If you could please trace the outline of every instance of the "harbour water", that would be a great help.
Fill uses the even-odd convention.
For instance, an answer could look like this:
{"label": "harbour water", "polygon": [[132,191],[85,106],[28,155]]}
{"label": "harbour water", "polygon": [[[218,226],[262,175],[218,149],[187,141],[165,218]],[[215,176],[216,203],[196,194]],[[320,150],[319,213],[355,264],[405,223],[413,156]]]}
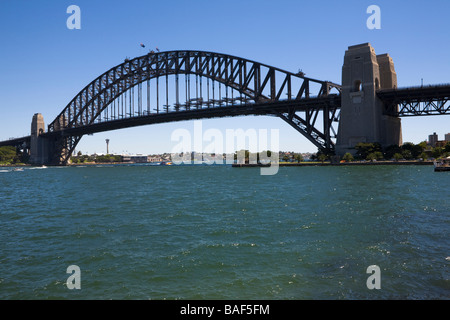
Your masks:
{"label": "harbour water", "polygon": [[[432,166],[287,167],[281,167],[275,176],[262,176],[259,168],[233,168],[228,165],[156,166],[142,165],[25,168],[20,172],[0,167],[0,299],[312,299],[450,299],[450,174],[433,172]],[[71,274],[66,271],[71,264],[80,267],[80,289],[69,289],[66,282]],[[367,268],[372,265],[379,266],[380,289],[369,289]]]}

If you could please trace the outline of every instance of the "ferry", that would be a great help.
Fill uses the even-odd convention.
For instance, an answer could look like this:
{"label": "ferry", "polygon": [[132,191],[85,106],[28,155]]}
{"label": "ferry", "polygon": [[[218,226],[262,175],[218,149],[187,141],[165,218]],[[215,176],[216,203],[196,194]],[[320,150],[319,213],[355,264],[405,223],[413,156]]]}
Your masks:
{"label": "ferry", "polygon": [[435,160],[434,163],[434,171],[450,171],[450,155],[449,157],[442,159],[438,161]]}

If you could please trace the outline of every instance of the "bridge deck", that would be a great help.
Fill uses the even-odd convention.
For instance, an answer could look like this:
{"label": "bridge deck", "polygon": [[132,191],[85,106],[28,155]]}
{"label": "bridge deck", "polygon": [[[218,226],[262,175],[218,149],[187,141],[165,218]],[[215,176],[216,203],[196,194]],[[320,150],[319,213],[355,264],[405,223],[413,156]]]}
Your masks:
{"label": "bridge deck", "polygon": [[24,144],[29,144],[31,139],[31,136],[26,136],[24,137],[16,138],[3,141],[0,141],[0,147],[5,146],[20,146]]}
{"label": "bridge deck", "polygon": [[386,104],[386,112],[389,114],[402,117],[409,116],[439,115],[446,114],[450,114],[450,84],[445,84],[441,85],[437,85],[391,89],[377,90],[377,96]]}
{"label": "bridge deck", "polygon": [[242,116],[249,115],[269,115],[278,116],[278,112],[282,112],[289,108],[293,111],[305,111],[313,109],[323,109],[327,106],[334,106],[334,108],[340,108],[340,96],[335,94],[324,97],[318,97],[306,99],[294,100],[287,100],[261,104],[236,105],[210,108],[194,109],[183,111],[176,111],[155,113],[151,114],[106,121],[104,122],[100,121],[87,125],[69,128],[62,130],[44,133],[44,136],[68,136],[89,134],[131,127],[168,122],[213,118]]}

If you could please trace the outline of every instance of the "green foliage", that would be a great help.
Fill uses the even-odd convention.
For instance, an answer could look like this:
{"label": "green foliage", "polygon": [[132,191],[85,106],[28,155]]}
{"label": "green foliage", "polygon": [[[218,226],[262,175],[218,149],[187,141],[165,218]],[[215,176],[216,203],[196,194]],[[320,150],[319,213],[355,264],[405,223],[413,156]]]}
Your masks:
{"label": "green foliage", "polygon": [[323,163],[328,158],[327,155],[326,155],[322,153],[320,153],[317,157],[317,159]]}
{"label": "green foliage", "polygon": [[80,151],[79,153],[78,151],[77,156],[73,156],[72,155],[71,160],[73,164],[77,164],[93,162],[98,163],[115,163],[123,161],[120,155],[106,155],[96,156],[82,155]]}
{"label": "green foliage", "polygon": [[311,160],[318,160],[322,162],[322,164],[325,160],[329,160],[332,155],[333,157],[334,153],[325,152],[319,149],[317,153],[312,155],[311,158]]}
{"label": "green foliage", "polygon": [[446,152],[450,152],[450,140],[449,143],[448,141],[444,147],[444,151]]}
{"label": "green foliage", "polygon": [[[419,157],[419,156],[424,150],[426,146],[421,143],[416,145],[416,144],[410,142],[406,142],[401,147],[403,151],[407,151],[406,150],[410,151],[410,153],[407,152],[406,153],[410,159],[415,159]],[[406,156],[405,159],[407,159]]]}
{"label": "green foliage", "polygon": [[422,149],[425,149],[427,146],[427,142],[425,141],[423,141],[418,144],[418,145],[422,147]]}
{"label": "green foliage", "polygon": [[17,151],[15,147],[11,146],[3,146],[5,147],[0,147],[0,163],[8,164],[12,164],[20,162],[22,154]]}
{"label": "green foliage", "polygon": [[299,163],[304,160],[302,155],[298,153],[294,155],[294,160],[295,160]]}
{"label": "green foliage", "polygon": [[428,158],[428,154],[424,152],[422,152],[419,156],[420,159],[427,160]]}
{"label": "green foliage", "polygon": [[5,147],[0,147],[0,161],[7,161],[11,160],[15,157],[16,153],[16,148],[11,146],[3,146]]}
{"label": "green foliage", "polygon": [[90,162],[94,162],[94,158],[92,156],[86,155],[82,155],[79,151],[79,155],[71,157],[71,162],[74,163],[81,163]]}
{"label": "green foliage", "polygon": [[439,158],[443,155],[444,151],[444,148],[440,147],[435,147],[432,152],[432,156],[437,159],[438,158]]}
{"label": "green foliage", "polygon": [[120,156],[108,155],[103,155],[101,156],[97,156],[95,160],[96,163],[106,163],[121,162],[121,158]]}
{"label": "green foliage", "polygon": [[354,159],[353,155],[349,153],[345,153],[342,159],[343,160],[347,162],[350,162],[354,160]]}
{"label": "green foliage", "polygon": [[412,152],[408,149],[402,151],[402,155],[405,160],[409,160],[413,159],[413,157]]}
{"label": "green foliage", "polygon": [[386,147],[384,151],[384,158],[388,160],[392,159],[393,158],[395,159],[394,155],[397,154],[399,154],[401,157],[402,150],[400,146],[396,145],[392,145],[387,147]]}
{"label": "green foliage", "polygon": [[382,160],[383,158],[383,153],[380,151],[376,151],[374,152],[373,152],[367,155],[366,160],[372,160],[370,161],[377,160]]}
{"label": "green foliage", "polygon": [[398,161],[403,158],[403,155],[400,153],[395,153],[393,156],[393,158],[397,161]]}
{"label": "green foliage", "polygon": [[442,157],[446,152],[446,147],[450,152],[450,142],[444,148],[438,147],[432,148],[424,141],[417,144],[406,142],[401,146],[393,145],[386,147],[382,150],[380,143],[359,143],[355,146],[357,158],[360,159],[372,160],[393,159],[397,160],[404,159],[408,160],[421,159],[427,160],[431,157],[435,158]]}
{"label": "green foliage", "polygon": [[360,142],[362,143],[358,143],[355,147],[358,158],[363,159],[367,159],[368,155],[375,152],[381,152],[382,150],[381,145],[378,143],[364,143]]}

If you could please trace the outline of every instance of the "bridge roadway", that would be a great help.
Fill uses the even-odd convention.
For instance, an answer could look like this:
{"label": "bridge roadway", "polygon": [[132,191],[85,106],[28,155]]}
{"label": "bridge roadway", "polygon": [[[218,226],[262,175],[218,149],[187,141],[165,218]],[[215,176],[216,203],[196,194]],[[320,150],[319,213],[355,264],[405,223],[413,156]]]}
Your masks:
{"label": "bridge roadway", "polygon": [[31,138],[31,136],[24,136],[26,137],[13,138],[8,140],[2,141],[0,141],[0,147],[5,146],[16,146],[18,147],[24,144],[28,144],[29,145]]}
{"label": "bridge roadway", "polygon": [[241,116],[250,115],[271,115],[275,116],[289,108],[292,112],[301,111],[305,111],[314,108],[323,108],[328,105],[340,106],[340,95],[333,94],[325,97],[306,98],[299,100],[288,100],[254,104],[224,106],[212,108],[204,108],[166,112],[154,113],[153,114],[101,122],[101,121],[88,125],[70,128],[54,132],[47,132],[42,136],[66,135],[71,136],[89,134],[137,126],[162,123],[200,119]]}
{"label": "bridge roadway", "polygon": [[450,114],[450,84],[444,84],[442,85],[435,85],[416,87],[410,87],[393,89],[379,90],[377,92],[377,96],[384,102],[385,108],[385,113],[390,115],[403,117],[412,116],[439,115]]}
{"label": "bridge roadway", "polygon": [[[322,108],[328,105],[340,110],[341,102],[340,94],[330,94],[329,96],[308,98],[297,100],[282,100],[274,102],[240,105],[234,105],[222,107],[195,109],[190,110],[154,113],[149,115],[99,122],[87,125],[65,129],[58,131],[44,133],[43,137],[56,136],[77,136],[137,126],[187,120],[238,116],[253,115],[268,115],[277,116],[287,108],[294,112]],[[377,96],[385,103],[385,114],[402,117],[450,114],[450,84],[443,85],[437,85],[391,89],[377,91]],[[29,145],[31,136],[26,136],[2,141],[0,141],[0,146],[20,146],[24,144]]]}
{"label": "bridge roadway", "polygon": [[[154,113],[151,114],[106,121],[100,121],[87,125],[69,128],[65,128],[57,131],[48,131],[40,135],[43,137],[68,136],[77,136],[138,126],[179,121],[213,118],[242,116],[249,115],[263,115],[278,116],[287,110],[292,113],[299,111],[307,111],[313,109],[322,109],[326,106],[331,106],[335,109],[340,108],[340,96],[336,94],[332,94],[322,97],[305,98],[298,100],[282,100],[274,102],[258,103],[250,103],[243,105],[236,105],[196,109]],[[19,146],[24,143],[29,143],[31,136],[26,136],[0,142],[0,146]]]}

